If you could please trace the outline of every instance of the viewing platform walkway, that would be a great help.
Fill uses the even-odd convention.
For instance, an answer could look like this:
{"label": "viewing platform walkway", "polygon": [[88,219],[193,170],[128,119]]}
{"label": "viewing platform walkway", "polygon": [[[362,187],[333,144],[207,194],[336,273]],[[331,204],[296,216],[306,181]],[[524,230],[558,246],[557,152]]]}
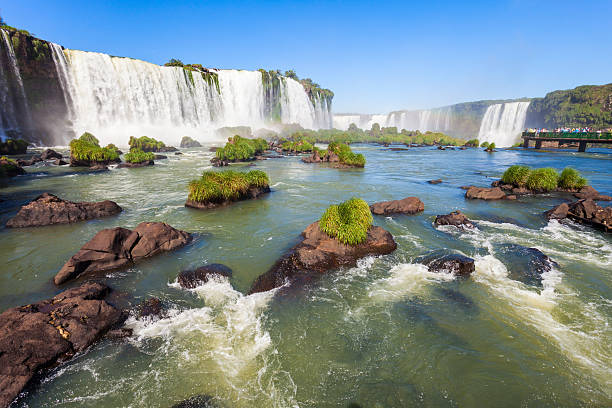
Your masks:
{"label": "viewing platform walkway", "polygon": [[578,152],[585,152],[588,144],[608,144],[612,145],[612,132],[528,132],[523,132],[522,135],[524,148],[528,148],[531,140],[535,141],[535,148],[539,150],[542,146],[542,142],[548,141],[562,143],[578,143]]}

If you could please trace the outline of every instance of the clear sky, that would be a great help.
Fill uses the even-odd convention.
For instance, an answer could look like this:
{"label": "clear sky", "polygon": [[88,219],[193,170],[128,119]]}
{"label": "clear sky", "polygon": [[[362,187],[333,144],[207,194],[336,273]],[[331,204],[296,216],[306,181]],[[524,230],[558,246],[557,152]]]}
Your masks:
{"label": "clear sky", "polygon": [[474,1],[330,1],[312,2],[266,1],[83,1],[28,0],[1,2],[0,12],[9,25],[27,29],[39,37],[71,48],[137,58],[161,64],[172,58],[216,68],[265,69],[294,69],[300,77],[308,77],[335,92],[334,112],[380,113],[400,109],[426,108],[473,100],[541,96],[549,91],[587,84],[612,83],[612,1],[540,1],[536,0]]}

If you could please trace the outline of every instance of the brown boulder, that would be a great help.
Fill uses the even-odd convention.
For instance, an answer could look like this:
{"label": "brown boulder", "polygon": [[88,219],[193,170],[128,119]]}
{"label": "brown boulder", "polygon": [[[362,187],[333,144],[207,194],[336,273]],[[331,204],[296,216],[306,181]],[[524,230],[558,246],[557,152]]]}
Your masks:
{"label": "brown boulder", "polygon": [[121,322],[123,318],[122,313],[104,300],[109,291],[108,287],[98,283],[86,283],[81,286],[64,291],[53,298],[30,305],[8,309],[0,315],[0,407],[6,407],[14,400],[39,370],[48,368],[67,358],[86,349],[103,335],[113,326]]}
{"label": "brown boulder", "polygon": [[424,211],[424,204],[418,197],[408,197],[403,199],[376,203],[370,206],[372,213],[378,215],[387,215],[399,213],[402,214],[415,214]]}
{"label": "brown boulder", "polygon": [[440,215],[436,216],[434,223],[435,226],[448,225],[452,225],[458,227],[473,228],[474,224],[463,214],[459,211],[455,211],[445,215]]}
{"label": "brown boulder", "polygon": [[160,299],[156,297],[152,297],[141,303],[138,309],[138,314],[139,318],[144,318],[149,317],[147,318],[161,317],[163,309],[162,308],[162,303]]}
{"label": "brown boulder", "polygon": [[309,225],[302,234],[303,240],[275,263],[269,271],[259,276],[252,285],[249,293],[263,292],[281,286],[287,281],[298,281],[305,282],[329,271],[343,266],[352,267],[357,264],[357,260],[369,255],[382,255],[392,253],[398,246],[389,232],[378,226],[371,226],[368,231],[366,241],[360,244],[353,246],[343,244],[336,239],[329,236],[320,230],[318,221]]}
{"label": "brown boulder", "polygon": [[9,177],[13,177],[26,174],[26,171],[20,166],[19,162],[3,158],[0,158],[0,177],[6,176]]}
{"label": "brown boulder", "polygon": [[429,180],[428,183],[431,184],[438,184],[442,183],[442,180],[440,179],[437,179],[433,180]]}
{"label": "brown boulder", "polygon": [[26,205],[22,206],[18,213],[7,222],[6,226],[10,228],[15,228],[41,226],[56,224],[65,224],[114,215],[122,211],[122,208],[114,202],[108,200],[100,202],[74,202],[63,200],[52,194],[48,193],[44,193]]}
{"label": "brown boulder", "polygon": [[545,216],[549,219],[565,219],[568,215],[569,207],[567,203],[563,203],[559,205],[550,210],[545,212]]}
{"label": "brown boulder", "polygon": [[572,194],[576,197],[580,199],[591,199],[597,201],[612,201],[612,197],[605,195],[600,194],[598,191],[591,186],[584,186],[579,192]]}
{"label": "brown boulder", "polygon": [[154,160],[151,160],[142,162],[138,163],[135,163],[123,162],[118,165],[117,168],[136,168],[145,167],[149,166],[154,165]]}
{"label": "brown boulder", "polygon": [[133,230],[118,227],[110,229],[105,229],[99,232],[74,255],[64,265],[54,278],[55,285],[59,285],[69,280],[74,279],[83,274],[113,270],[129,265],[143,258],[150,257],[160,253],[176,249],[190,242],[192,237],[189,233],[175,229],[167,224],[158,222],[143,222]]}
{"label": "brown boulder", "polygon": [[40,158],[43,160],[57,159],[61,159],[64,157],[59,153],[57,152],[52,149],[47,149],[41,154]]}
{"label": "brown boulder", "polygon": [[181,271],[177,279],[180,286],[188,289],[192,289],[205,283],[214,275],[229,277],[232,277],[232,270],[226,266],[221,264],[211,264],[192,270]]}
{"label": "brown boulder", "polygon": [[458,254],[449,254],[441,256],[434,256],[426,259],[424,263],[428,268],[429,271],[440,272],[449,272],[459,276],[468,276],[475,271],[475,266],[474,259]]}
{"label": "brown boulder", "polygon": [[473,186],[469,186],[471,187],[466,191],[465,197],[469,199],[473,199],[494,200],[505,199],[506,195],[500,187],[486,188],[482,188]]}

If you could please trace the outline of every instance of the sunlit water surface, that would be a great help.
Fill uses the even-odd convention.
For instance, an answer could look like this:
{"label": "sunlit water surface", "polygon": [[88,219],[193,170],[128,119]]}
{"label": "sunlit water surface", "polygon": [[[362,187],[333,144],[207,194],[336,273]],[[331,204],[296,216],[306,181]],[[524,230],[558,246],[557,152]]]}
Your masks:
{"label": "sunlit water surface", "polygon": [[[468,184],[487,186],[511,164],[577,168],[603,193],[612,194],[612,154],[507,150],[488,155],[479,149],[443,151],[423,147],[398,152],[367,145],[353,148],[367,157],[366,168],[340,170],[300,162],[296,157],[257,162],[255,168],[268,172],[273,192],[264,198],[206,212],[184,208],[188,182],[210,167],[208,148],[182,150],[184,154],[157,161],[155,166],[93,174],[65,167],[35,167],[0,191],[0,221],[4,224],[21,206],[45,191],[73,201],[114,200],[125,209],[119,216],[76,224],[0,231],[0,255],[4,265],[0,280],[0,310],[50,297],[61,290],[50,282],[63,263],[100,229],[118,226],[133,227],[143,221],[162,221],[196,235],[193,244],[101,278],[115,289],[114,300],[134,306],[152,295],[161,298],[167,306],[167,318],[147,322],[130,317],[127,323],[136,335],[128,341],[104,340],[53,371],[17,401],[18,407],[166,407],[196,394],[213,395],[223,407],[344,407],[356,402],[363,407],[511,407],[610,406],[612,402],[612,346],[610,324],[612,313],[612,237],[582,226],[544,220],[542,212],[570,197],[557,195],[498,202],[468,201],[459,187]],[[354,196],[373,202],[418,195],[425,204],[425,213],[413,216],[375,217],[375,223],[392,232],[399,249],[389,256],[363,259],[356,268],[335,271],[308,287],[285,294],[270,292],[244,296],[253,281],[299,240],[300,232],[330,205]],[[543,276],[542,286],[524,284],[511,278],[520,266],[498,254],[505,243],[538,248],[559,264]],[[468,280],[429,271],[416,259],[439,248],[475,257],[477,270]],[[179,271],[213,262],[226,264],[234,270],[233,278],[213,280],[194,290],[184,290],[174,283]],[[470,232],[432,227],[433,217],[458,209],[477,222],[478,228]],[[432,186],[425,181],[439,178],[444,183]]]}

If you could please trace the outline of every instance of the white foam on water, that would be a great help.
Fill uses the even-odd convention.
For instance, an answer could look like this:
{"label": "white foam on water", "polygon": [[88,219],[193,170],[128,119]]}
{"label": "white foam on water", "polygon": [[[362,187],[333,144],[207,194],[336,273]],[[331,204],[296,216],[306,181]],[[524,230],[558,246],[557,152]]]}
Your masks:
{"label": "white foam on water", "polygon": [[542,275],[544,290],[538,291],[522,283],[509,278],[507,269],[503,263],[492,255],[476,258],[475,271],[471,276],[475,281],[488,289],[496,300],[503,299],[499,313],[506,315],[513,315],[555,344],[568,359],[573,361],[585,369],[601,384],[608,395],[612,397],[612,352],[609,340],[609,332],[607,319],[597,311],[597,307],[593,305],[588,306],[581,302],[578,295],[562,285],[562,273],[554,269]]}

